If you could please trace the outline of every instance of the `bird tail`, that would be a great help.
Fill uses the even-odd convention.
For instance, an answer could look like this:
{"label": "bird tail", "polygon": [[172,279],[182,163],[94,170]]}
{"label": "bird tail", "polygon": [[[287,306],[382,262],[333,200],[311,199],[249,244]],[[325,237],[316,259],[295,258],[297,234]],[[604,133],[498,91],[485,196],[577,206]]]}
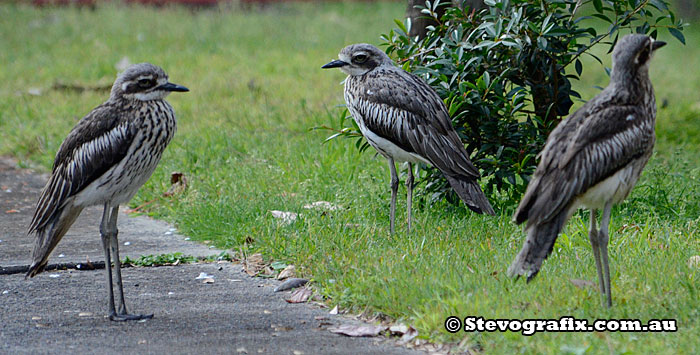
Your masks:
{"label": "bird tail", "polygon": [[567,219],[567,211],[562,211],[550,221],[544,223],[531,225],[527,227],[527,237],[525,243],[513,262],[508,269],[508,276],[513,277],[521,276],[526,276],[529,283],[538,273],[544,260],[551,254],[554,244]]}
{"label": "bird tail", "polygon": [[495,215],[495,212],[482,190],[477,181],[471,178],[461,179],[457,177],[446,176],[447,180],[458,195],[468,208],[477,213],[491,215]]}
{"label": "bird tail", "polygon": [[69,202],[63,207],[56,211],[48,222],[39,228],[30,231],[29,234],[35,236],[35,243],[32,255],[32,263],[30,266],[25,278],[33,277],[43,271],[47,264],[49,255],[69,229],[84,208],[75,206]]}

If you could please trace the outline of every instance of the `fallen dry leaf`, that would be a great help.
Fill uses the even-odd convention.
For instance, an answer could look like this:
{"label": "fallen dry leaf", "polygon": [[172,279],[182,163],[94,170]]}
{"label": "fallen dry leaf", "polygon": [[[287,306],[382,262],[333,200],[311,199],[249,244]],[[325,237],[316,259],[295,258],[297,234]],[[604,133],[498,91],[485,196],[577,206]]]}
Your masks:
{"label": "fallen dry leaf", "polygon": [[408,326],[404,324],[395,324],[388,329],[393,335],[397,335],[401,336],[401,342],[406,343],[414,339],[418,334],[417,330],[411,326]]}
{"label": "fallen dry leaf", "polygon": [[270,210],[270,212],[274,218],[280,219],[283,224],[290,224],[294,222],[298,217],[298,214],[293,212],[285,211],[274,210]]}
{"label": "fallen dry leaf", "polygon": [[373,337],[378,336],[381,332],[386,330],[389,327],[381,325],[363,325],[346,324],[336,327],[332,327],[328,329],[333,333],[341,334],[352,337]]}
{"label": "fallen dry leaf", "polygon": [[288,299],[286,299],[286,302],[291,303],[303,303],[307,301],[311,295],[313,291],[309,288],[303,287],[305,288],[300,288],[294,291]]}
{"label": "fallen dry leaf", "polygon": [[168,189],[163,195],[165,197],[169,197],[174,195],[179,194],[185,191],[188,185],[186,176],[180,172],[172,172],[170,181],[172,185]]}
{"label": "fallen dry leaf", "polygon": [[395,324],[390,327],[389,330],[392,334],[397,335],[402,335],[408,331],[409,327],[406,325],[402,323],[398,324]]}
{"label": "fallen dry leaf", "polygon": [[295,266],[293,265],[289,265],[283,269],[279,274],[277,277],[278,280],[283,280],[287,278],[293,277],[295,273]]}
{"label": "fallen dry leaf", "polygon": [[405,332],[401,338],[401,342],[406,343],[412,340],[418,335],[418,331],[414,328],[413,327],[409,327],[409,329]]}
{"label": "fallen dry leaf", "polygon": [[592,288],[597,289],[597,284],[591,281],[579,279],[570,279],[569,281],[575,286],[581,289],[583,289],[587,287],[591,287]]}
{"label": "fallen dry leaf", "polygon": [[281,284],[274,289],[274,292],[280,292],[285,291],[305,285],[308,281],[307,279],[299,278],[289,278]]}
{"label": "fallen dry leaf", "polygon": [[262,254],[257,253],[247,256],[243,261],[243,266],[246,273],[251,277],[257,275],[266,266],[264,262]]}
{"label": "fallen dry leaf", "polygon": [[202,279],[213,278],[213,276],[208,274],[204,272],[200,272],[200,274],[194,279],[198,280]]}

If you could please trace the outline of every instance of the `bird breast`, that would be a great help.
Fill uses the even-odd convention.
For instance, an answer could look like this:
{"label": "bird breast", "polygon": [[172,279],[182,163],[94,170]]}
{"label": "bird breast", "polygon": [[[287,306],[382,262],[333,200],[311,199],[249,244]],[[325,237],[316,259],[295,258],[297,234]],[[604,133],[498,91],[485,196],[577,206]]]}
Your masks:
{"label": "bird breast", "polygon": [[593,186],[577,197],[575,204],[576,208],[581,207],[592,209],[602,209],[608,201],[616,204],[624,200],[628,195],[638,180],[642,170],[647,161],[649,156],[647,155],[637,159],[604,180]]}

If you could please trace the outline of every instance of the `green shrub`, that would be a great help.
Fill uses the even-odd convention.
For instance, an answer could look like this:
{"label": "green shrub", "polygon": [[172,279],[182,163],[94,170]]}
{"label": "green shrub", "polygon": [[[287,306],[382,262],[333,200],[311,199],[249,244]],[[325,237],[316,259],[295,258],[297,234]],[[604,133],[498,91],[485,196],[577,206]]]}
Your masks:
{"label": "green shrub", "polygon": [[[619,37],[629,32],[648,34],[655,38],[658,30],[665,29],[683,43],[682,24],[662,0],[592,1],[558,0],[541,1],[525,0],[486,0],[488,8],[478,12],[470,10],[462,1],[449,2],[443,16],[438,17],[437,8],[444,5],[438,1],[427,1],[422,13],[433,18],[438,25],[428,27],[428,34],[422,39],[409,37],[410,22],[395,21],[399,27],[381,36],[387,51],[404,69],[424,78],[444,100],[456,128],[475,164],[481,170],[486,193],[493,196],[498,190],[508,208],[517,203],[536,167],[537,156],[552,129],[568,114],[575,98],[581,98],[571,87],[571,80],[579,78],[583,71],[581,56],[588,55],[600,61],[590,49],[599,44],[607,45],[611,51]],[[421,182],[425,183],[424,193],[458,202],[439,172],[431,167],[423,167],[426,171],[421,174]],[[343,114],[332,137],[358,137],[358,131]],[[607,22],[607,30],[600,32],[592,26],[597,23]],[[358,141],[357,147],[367,147]]]}

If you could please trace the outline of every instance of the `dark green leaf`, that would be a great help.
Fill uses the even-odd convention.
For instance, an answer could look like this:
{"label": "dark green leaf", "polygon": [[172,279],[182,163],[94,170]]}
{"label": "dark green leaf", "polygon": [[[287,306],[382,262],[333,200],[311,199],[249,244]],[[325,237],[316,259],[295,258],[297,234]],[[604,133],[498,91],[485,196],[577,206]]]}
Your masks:
{"label": "dark green leaf", "polygon": [[675,28],[669,27],[668,29],[669,33],[677,39],[683,44],[685,45],[686,44],[684,35],[683,35],[681,31]]}
{"label": "dark green leaf", "polygon": [[575,69],[578,75],[580,76],[582,73],[583,67],[581,62],[578,58],[575,62]]}

